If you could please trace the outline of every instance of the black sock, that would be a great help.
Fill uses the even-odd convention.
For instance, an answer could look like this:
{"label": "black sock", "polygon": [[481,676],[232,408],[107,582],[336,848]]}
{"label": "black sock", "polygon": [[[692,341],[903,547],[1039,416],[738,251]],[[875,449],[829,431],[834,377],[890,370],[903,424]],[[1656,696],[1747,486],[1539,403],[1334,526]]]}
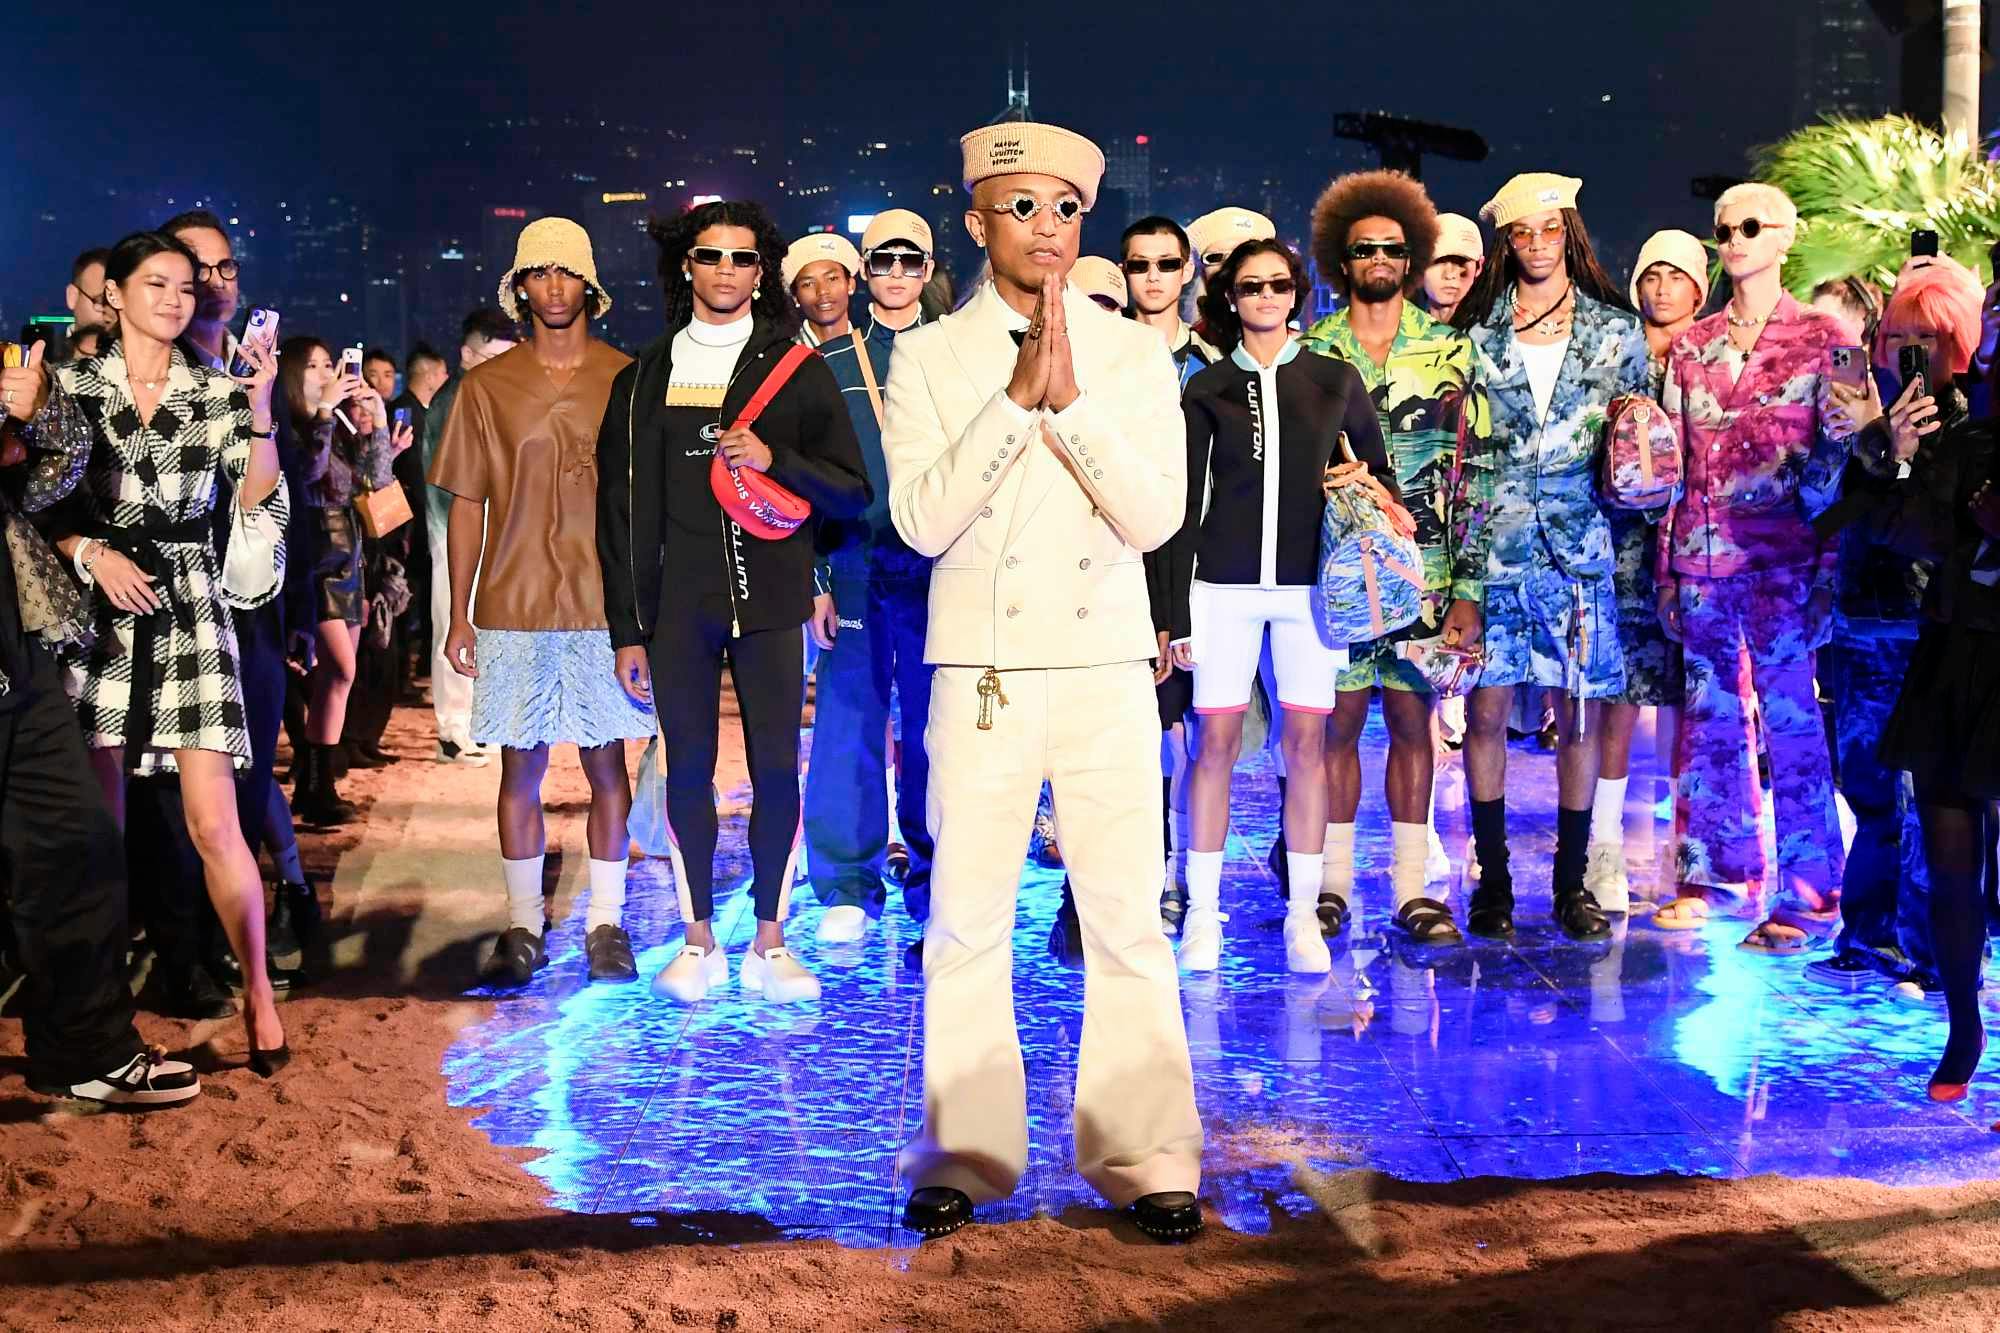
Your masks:
{"label": "black sock", "polygon": [[1468,802],[1474,836],[1475,851],[1480,870],[1480,888],[1511,886],[1506,828],[1505,801],[1503,797],[1487,801],[1472,800]]}
{"label": "black sock", "polygon": [[1557,812],[1557,842],[1554,863],[1554,890],[1558,894],[1583,892],[1588,858],[1588,845],[1592,813],[1591,809],[1571,810],[1559,808]]}
{"label": "black sock", "polygon": [[1164,854],[1168,862],[1170,875],[1174,848],[1172,842],[1171,778],[1163,776],[1162,783],[1163,788],[1162,825]]}

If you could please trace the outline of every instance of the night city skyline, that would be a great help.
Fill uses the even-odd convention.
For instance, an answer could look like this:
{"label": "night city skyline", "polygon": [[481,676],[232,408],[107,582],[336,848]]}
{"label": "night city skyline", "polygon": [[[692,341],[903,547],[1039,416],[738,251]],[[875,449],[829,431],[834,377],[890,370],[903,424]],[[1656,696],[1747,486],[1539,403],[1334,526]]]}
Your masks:
{"label": "night city skyline", "polygon": [[[0,323],[58,311],[70,256],[199,202],[235,220],[246,302],[279,306],[287,332],[382,344],[399,356],[418,337],[455,352],[458,317],[493,293],[519,227],[544,213],[573,216],[590,230],[617,307],[604,335],[634,347],[660,332],[646,217],[712,194],[762,199],[789,236],[827,226],[852,234],[878,208],[910,206],[932,218],[946,266],[962,281],[977,263],[961,229],[956,136],[1003,113],[1025,80],[1033,117],[1089,133],[1111,157],[1106,197],[1085,228],[1085,251],[1108,252],[1126,220],[1150,210],[1185,219],[1225,202],[1260,208],[1302,243],[1313,198],[1334,174],[1377,164],[1372,148],[1332,136],[1336,113],[1372,110],[1466,128],[1490,145],[1485,162],[1425,161],[1425,180],[1440,208],[1469,214],[1515,170],[1554,169],[1585,178],[1582,205],[1608,266],[1621,275],[1644,235],[1662,225],[1705,231],[1707,206],[1689,187],[1694,176],[1742,174],[1750,150],[1827,111],[1873,114],[1897,104],[1895,44],[1862,0],[1807,6],[1683,5],[1670,29],[1647,15],[1546,10],[1535,25],[1493,24],[1488,10],[1448,3],[1417,13],[1288,16],[1280,43],[1203,33],[1213,19],[1190,5],[1158,5],[1143,19],[1078,7],[1061,37],[1029,34],[1022,20],[983,10],[954,16],[950,42],[927,37],[894,8],[791,9],[768,22],[711,13],[683,32],[628,6],[585,5],[556,22],[452,3],[373,35],[367,59],[350,59],[306,18],[251,10],[158,37],[162,62],[212,91],[188,99],[114,87],[78,97],[98,76],[81,62],[29,62],[9,96],[26,91],[11,173],[28,203],[1,219]],[[56,50],[85,51],[102,20],[53,13],[22,15]],[[180,140],[128,132],[136,117],[183,127]],[[600,34],[564,60],[565,39]],[[1620,69],[1602,54],[1623,49],[1633,57]]]}

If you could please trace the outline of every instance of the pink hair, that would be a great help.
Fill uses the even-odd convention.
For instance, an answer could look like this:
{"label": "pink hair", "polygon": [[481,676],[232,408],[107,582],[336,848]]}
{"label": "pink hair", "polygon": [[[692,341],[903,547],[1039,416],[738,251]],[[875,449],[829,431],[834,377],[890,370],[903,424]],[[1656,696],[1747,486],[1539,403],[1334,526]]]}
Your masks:
{"label": "pink hair", "polygon": [[1965,374],[1981,339],[1984,293],[1975,276],[1961,266],[1938,263],[1918,268],[1904,275],[1888,298],[1881,323],[1884,329],[1895,324],[1913,325],[1936,332],[1951,375]]}

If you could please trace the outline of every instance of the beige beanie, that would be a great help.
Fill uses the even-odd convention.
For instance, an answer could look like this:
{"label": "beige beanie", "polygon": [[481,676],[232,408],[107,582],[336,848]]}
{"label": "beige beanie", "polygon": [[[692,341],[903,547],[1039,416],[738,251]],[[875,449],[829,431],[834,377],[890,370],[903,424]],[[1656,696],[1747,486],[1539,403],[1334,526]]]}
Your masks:
{"label": "beige beanie", "polygon": [[1262,214],[1237,206],[1226,206],[1199,217],[1188,225],[1187,234],[1196,259],[1217,251],[1227,254],[1246,241],[1272,239],[1276,236],[1275,224]]}
{"label": "beige beanie", "polygon": [[1643,244],[1631,275],[1628,292],[1634,308],[1641,308],[1638,283],[1648,268],[1657,263],[1666,263],[1686,274],[1695,284],[1699,293],[1695,308],[1698,312],[1708,299],[1710,284],[1710,268],[1708,251],[1699,239],[1683,230],[1665,229],[1654,233]]}
{"label": "beige beanie", "polygon": [[558,267],[582,278],[596,294],[595,308],[588,311],[591,318],[600,318],[612,308],[612,299],[597,277],[590,239],[582,227],[573,221],[563,217],[546,217],[530,223],[520,233],[514,262],[501,279],[498,289],[500,305],[517,324],[527,317],[516,294],[516,276],[524,270],[547,267]]}
{"label": "beige beanie", "polygon": [[1068,276],[1068,282],[1088,297],[1109,297],[1121,311],[1127,302],[1127,286],[1125,277],[1119,266],[1108,259],[1097,256],[1083,256],[1076,261]]}
{"label": "beige beanie", "polygon": [[781,279],[785,288],[789,290],[800,271],[808,265],[825,260],[837,261],[852,278],[858,276],[861,264],[860,256],[853,244],[844,237],[832,232],[814,232],[800,238],[789,246],[781,262]]}
{"label": "beige beanie", "polygon": [[1041,123],[1006,122],[972,131],[961,138],[964,186],[969,191],[980,181],[997,176],[1017,174],[1042,174],[1066,181],[1076,189],[1086,210],[1094,207],[1106,160],[1101,150],[1087,138],[1066,129]]}
{"label": "beige beanie", "polygon": [[915,245],[927,255],[934,254],[932,229],[926,220],[915,212],[905,209],[892,209],[876,214],[866,228],[860,245],[863,255],[892,240],[905,240]]}
{"label": "beige beanie", "polygon": [[1449,257],[1482,260],[1485,253],[1483,237],[1477,224],[1473,219],[1454,213],[1442,213],[1438,215],[1439,235],[1432,262]]}
{"label": "beige beanie", "polygon": [[1516,174],[1480,209],[1480,215],[1497,228],[1505,228],[1521,218],[1539,212],[1557,209],[1575,209],[1582,179],[1544,172]]}

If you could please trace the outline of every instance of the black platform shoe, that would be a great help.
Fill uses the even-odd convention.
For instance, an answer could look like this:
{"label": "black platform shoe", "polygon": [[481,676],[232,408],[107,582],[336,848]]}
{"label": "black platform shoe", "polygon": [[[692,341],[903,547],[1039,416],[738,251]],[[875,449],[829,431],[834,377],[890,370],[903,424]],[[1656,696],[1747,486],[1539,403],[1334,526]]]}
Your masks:
{"label": "black platform shoe", "polygon": [[904,1226],[930,1239],[952,1234],[973,1220],[973,1207],[969,1196],[958,1190],[947,1187],[923,1187],[913,1191],[906,1202],[903,1218]]}
{"label": "black platform shoe", "polygon": [[1191,1239],[1202,1231],[1204,1225],[1197,1197],[1193,1193],[1176,1191],[1150,1194],[1138,1199],[1128,1210],[1133,1221],[1144,1234],[1162,1243],[1177,1243]]}
{"label": "black platform shoe", "polygon": [[480,983],[490,987],[505,988],[526,986],[534,975],[546,962],[545,938],[524,928],[512,927],[500,936],[480,976]]}
{"label": "black platform shoe", "polygon": [[1513,909],[1514,903],[1511,880],[1498,880],[1490,883],[1483,875],[1470,897],[1465,926],[1472,935],[1493,940],[1511,940],[1514,935]]}
{"label": "black platform shoe", "polygon": [[629,936],[622,926],[614,924],[602,924],[588,931],[585,946],[590,981],[627,982],[637,978],[636,964]]}
{"label": "black platform shoe", "polygon": [[1611,934],[1611,927],[1607,917],[1587,890],[1579,887],[1572,889],[1558,889],[1553,895],[1553,916],[1560,927],[1570,939],[1582,942],[1607,939]]}

